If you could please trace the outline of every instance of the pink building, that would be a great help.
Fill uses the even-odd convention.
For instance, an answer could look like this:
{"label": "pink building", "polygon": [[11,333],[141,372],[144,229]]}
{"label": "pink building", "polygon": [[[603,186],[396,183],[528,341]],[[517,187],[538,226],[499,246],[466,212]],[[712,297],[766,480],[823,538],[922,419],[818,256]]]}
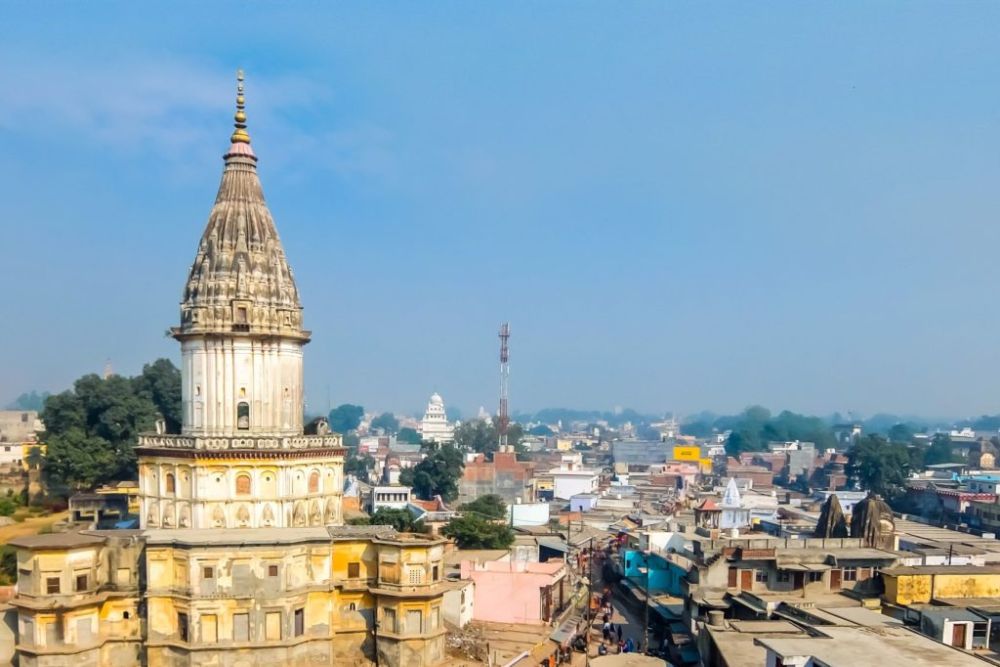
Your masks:
{"label": "pink building", "polygon": [[567,579],[567,570],[564,561],[549,561],[544,563],[512,561],[491,561],[485,562],[461,561],[461,579],[471,579],[475,586],[473,612],[473,620],[509,623],[540,624],[550,622],[569,602],[571,593]]}

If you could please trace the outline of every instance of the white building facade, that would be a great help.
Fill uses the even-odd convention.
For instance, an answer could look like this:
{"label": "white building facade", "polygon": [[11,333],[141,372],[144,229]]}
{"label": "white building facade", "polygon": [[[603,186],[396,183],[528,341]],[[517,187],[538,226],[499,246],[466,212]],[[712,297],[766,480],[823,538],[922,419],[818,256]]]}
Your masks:
{"label": "white building facade", "polygon": [[583,467],[581,454],[564,454],[559,468],[554,468],[549,472],[553,477],[553,494],[556,499],[569,500],[575,495],[593,493],[598,490],[599,482],[599,475],[597,471]]}
{"label": "white building facade", "polygon": [[431,397],[421,423],[420,430],[422,440],[439,444],[446,444],[454,441],[454,427],[448,420],[444,403],[442,397],[435,392]]}

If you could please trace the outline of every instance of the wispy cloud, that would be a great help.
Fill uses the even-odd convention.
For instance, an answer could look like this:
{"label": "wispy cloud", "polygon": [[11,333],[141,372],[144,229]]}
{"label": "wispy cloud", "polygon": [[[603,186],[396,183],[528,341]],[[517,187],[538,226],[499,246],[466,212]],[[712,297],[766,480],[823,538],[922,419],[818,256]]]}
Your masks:
{"label": "wispy cloud", "polygon": [[[226,137],[219,132],[234,112],[235,74],[215,65],[177,60],[147,60],[128,63],[74,63],[37,60],[22,68],[10,67],[0,69],[0,131],[48,138],[60,142],[96,144],[107,150],[136,155],[149,154],[183,165],[218,153]],[[252,126],[265,127],[280,143],[280,150],[269,156],[286,168],[298,164],[329,169],[342,174],[384,172],[392,162],[389,148],[391,134],[367,121],[336,130],[308,126],[290,120],[300,114],[315,113],[331,105],[335,94],[329,85],[298,75],[260,76],[250,73],[247,82],[248,115]]]}

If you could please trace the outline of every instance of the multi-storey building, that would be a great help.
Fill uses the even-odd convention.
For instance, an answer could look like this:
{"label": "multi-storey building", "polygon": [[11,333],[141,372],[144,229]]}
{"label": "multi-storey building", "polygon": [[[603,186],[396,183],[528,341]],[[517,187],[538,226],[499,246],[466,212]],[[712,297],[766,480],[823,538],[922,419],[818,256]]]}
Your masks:
{"label": "multi-storey building", "polygon": [[454,427],[448,420],[444,403],[442,397],[435,392],[431,397],[420,425],[420,431],[422,439],[427,442],[433,442],[439,444],[446,444],[454,441]]}
{"label": "multi-storey building", "polygon": [[171,331],[181,346],[183,423],[180,434],[142,434],[138,447],[140,527],[138,531],[90,531],[19,538],[10,543],[18,548],[18,585],[12,603],[18,611],[18,655],[22,666],[149,664],[170,666],[331,665],[337,664],[434,665],[444,661],[442,538],[397,533],[389,527],[343,526],[343,448],[340,434],[330,433],[323,421],[308,435],[303,428],[303,349],[311,334],[302,328],[302,309],[294,279],[263,196],[246,122],[241,75],[235,125],[219,191],[184,288],[180,325]]}

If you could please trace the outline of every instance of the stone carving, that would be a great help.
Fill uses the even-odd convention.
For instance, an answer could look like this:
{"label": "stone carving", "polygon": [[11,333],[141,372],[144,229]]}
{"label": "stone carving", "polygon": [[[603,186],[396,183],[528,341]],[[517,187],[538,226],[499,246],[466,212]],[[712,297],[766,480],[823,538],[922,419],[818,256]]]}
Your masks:
{"label": "stone carving", "polygon": [[308,449],[337,448],[342,446],[342,438],[339,434],[327,433],[329,434],[305,435],[278,438],[272,437],[233,437],[217,436],[208,438],[172,435],[158,435],[148,434],[140,435],[138,443],[139,447],[179,449],[191,449],[215,451],[234,449],[262,450],[285,449]]}
{"label": "stone carving", "polygon": [[837,495],[831,494],[827,500],[823,505],[814,536],[825,538],[842,538],[848,536],[848,529],[846,517],[843,511]]}
{"label": "stone carving", "polygon": [[295,503],[292,523],[294,527],[302,527],[306,526],[307,521],[305,505],[301,500]]}
{"label": "stone carving", "polygon": [[894,521],[891,509],[885,501],[879,495],[870,493],[867,497],[854,506],[851,520],[850,533],[852,538],[861,538],[865,546],[890,550],[894,549]]}
{"label": "stone carving", "polygon": [[213,527],[217,527],[222,528],[226,526],[226,522],[225,513],[221,505],[215,505],[215,506],[212,512],[212,521]]}
{"label": "stone carving", "polygon": [[336,523],[336,508],[334,499],[328,499],[326,505],[325,523],[328,525]]}
{"label": "stone carving", "polygon": [[319,502],[317,500],[313,499],[310,504],[310,526],[322,526],[322,513]]}
{"label": "stone carving", "polygon": [[[290,337],[307,338],[309,333],[302,331],[302,309],[293,274],[288,264],[271,215],[267,207],[256,169],[256,158],[248,146],[228,153],[221,184],[189,274],[181,306],[181,325],[175,330],[175,334],[202,333],[282,334]],[[252,306],[242,309],[230,307],[234,299],[252,300]]]}
{"label": "stone carving", "polygon": [[159,513],[158,504],[155,502],[151,502],[148,509],[147,516],[147,525],[151,526],[155,526],[159,525]]}

